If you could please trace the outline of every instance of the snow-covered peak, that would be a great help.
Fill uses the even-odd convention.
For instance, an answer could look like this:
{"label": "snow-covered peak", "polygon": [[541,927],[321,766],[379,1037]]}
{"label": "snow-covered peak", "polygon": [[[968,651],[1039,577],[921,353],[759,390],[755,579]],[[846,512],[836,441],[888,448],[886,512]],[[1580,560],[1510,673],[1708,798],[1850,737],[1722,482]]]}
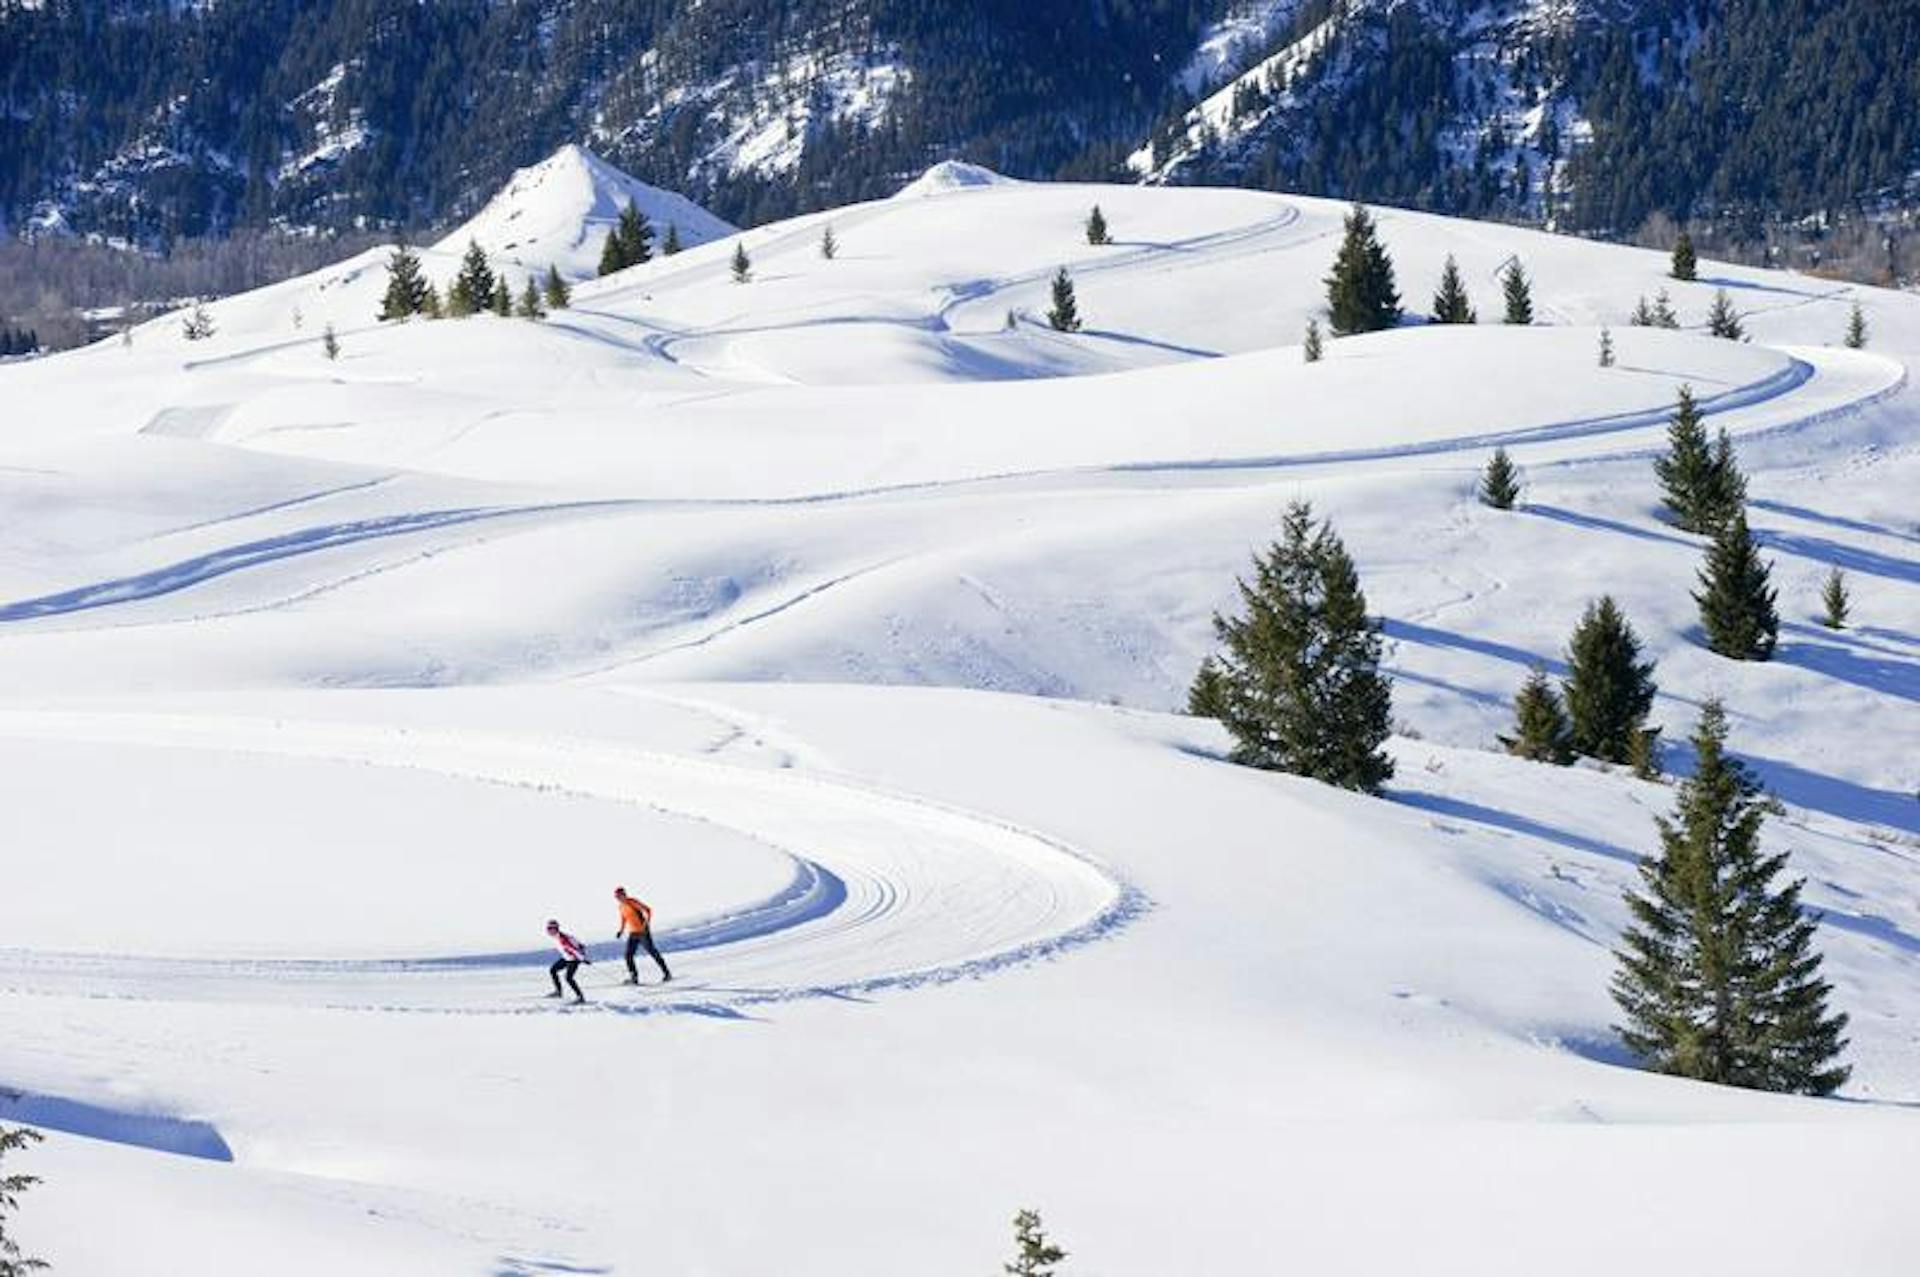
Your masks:
{"label": "snow-covered peak", "polygon": [[1012,184],[1016,181],[983,166],[959,160],[946,160],[934,165],[919,177],[896,193],[895,198],[915,198],[949,193],[954,191]]}
{"label": "snow-covered peak", "polygon": [[441,251],[458,254],[473,239],[493,257],[538,271],[553,263],[571,279],[595,276],[603,240],[630,199],[664,238],[669,225],[677,227],[681,242],[688,247],[735,233],[734,227],[683,196],[638,181],[579,145],[567,144],[541,162],[519,170],[474,218],[452,231],[435,246]]}

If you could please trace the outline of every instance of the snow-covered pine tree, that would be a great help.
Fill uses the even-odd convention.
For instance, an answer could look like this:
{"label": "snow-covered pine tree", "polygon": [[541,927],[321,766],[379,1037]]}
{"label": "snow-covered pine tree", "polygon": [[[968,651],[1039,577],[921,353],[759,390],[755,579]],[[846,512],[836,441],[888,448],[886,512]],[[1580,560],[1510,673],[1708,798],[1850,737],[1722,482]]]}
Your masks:
{"label": "snow-covered pine tree", "polygon": [[1525,759],[1568,766],[1575,758],[1570,725],[1559,695],[1549,681],[1544,669],[1536,665],[1515,698],[1515,719],[1512,736],[1498,736],[1499,742],[1508,753]]}
{"label": "snow-covered pine tree", "polygon": [[1739,314],[1735,309],[1730,297],[1724,289],[1716,290],[1715,298],[1707,316],[1707,327],[1710,335],[1724,339],[1736,341],[1745,340],[1746,336]]}
{"label": "snow-covered pine tree", "polygon": [[1697,255],[1689,234],[1682,229],[1672,252],[1671,265],[1671,278],[1682,281],[1694,281],[1697,277]]}
{"label": "snow-covered pine tree", "polygon": [[1531,325],[1534,321],[1534,311],[1529,280],[1521,263],[1516,256],[1510,263],[1503,275],[1504,315],[1503,322],[1509,325]]}
{"label": "snow-covered pine tree", "polygon": [[1323,335],[1317,319],[1309,317],[1303,344],[1303,358],[1306,363],[1319,362],[1323,357]]}
{"label": "snow-covered pine tree", "polygon": [[1213,619],[1222,650],[1203,667],[1189,701],[1210,708],[1235,739],[1232,760],[1245,765],[1293,773],[1362,792],[1376,792],[1393,774],[1393,762],[1382,749],[1390,733],[1391,681],[1380,669],[1382,646],[1379,623],[1367,615],[1366,602],[1351,557],[1329,524],[1316,524],[1309,504],[1296,501],[1283,518],[1282,539],[1254,560],[1254,580],[1238,582],[1243,614]]}
{"label": "snow-covered pine tree", "polygon": [[336,361],[340,353],[340,346],[334,326],[329,322],[324,328],[322,336],[322,348],[324,356],[330,361]]}
{"label": "snow-covered pine tree", "polygon": [[525,282],[517,307],[517,312],[520,317],[536,320],[544,318],[546,314],[540,289],[530,274]]}
{"label": "snow-covered pine tree", "polygon": [[1852,305],[1845,334],[1844,341],[1847,348],[1857,350],[1866,348],[1869,337],[1869,327],[1861,304],[1856,300]]}
{"label": "snow-covered pine tree", "polygon": [[1501,510],[1511,510],[1516,502],[1520,492],[1519,474],[1504,447],[1495,450],[1487,463],[1478,486],[1478,497],[1482,504]]}
{"label": "snow-covered pine tree", "polygon": [[1657,326],[1656,316],[1645,296],[1641,295],[1638,299],[1636,306],[1629,318],[1629,325],[1639,327],[1652,327]]}
{"label": "snow-covered pine tree", "polygon": [[1715,465],[1702,415],[1690,387],[1683,384],[1669,425],[1667,453],[1654,461],[1654,470],[1662,489],[1664,503],[1681,529],[1700,534],[1711,533]]}
{"label": "snow-covered pine tree", "polygon": [[569,308],[571,300],[571,288],[555,266],[550,264],[545,280],[543,291],[543,301],[549,311]]}
{"label": "snow-covered pine tree", "polygon": [[1823,582],[1822,591],[1822,602],[1823,608],[1822,623],[1828,628],[1836,631],[1844,629],[1850,612],[1850,593],[1844,573],[1837,567],[1832,567]]}
{"label": "snow-covered pine tree", "polygon": [[439,290],[429,282],[426,287],[420,313],[429,319],[436,320],[443,318],[446,313],[446,308]]}
{"label": "snow-covered pine tree", "polygon": [[1662,288],[1656,295],[1652,312],[1652,327],[1675,330],[1680,328],[1679,317],[1673,306],[1667,290]]}
{"label": "snow-covered pine tree", "polygon": [[1661,1073],[1766,1091],[1827,1095],[1846,1082],[1850,1069],[1839,1063],[1848,1016],[1828,1010],[1831,987],[1821,976],[1822,957],[1813,946],[1818,921],[1799,904],[1804,878],[1773,886],[1787,868],[1787,855],[1764,853],[1759,840],[1770,800],[1742,763],[1726,752],[1728,728],[1722,704],[1709,700],[1693,736],[1696,770],[1679,788],[1673,815],[1657,819],[1662,851],[1641,863],[1642,891],[1627,896],[1633,919],[1617,953],[1612,995],[1623,1014],[1622,1041],[1646,1066]]}
{"label": "snow-covered pine tree", "polygon": [[1107,220],[1098,204],[1094,204],[1085,223],[1085,231],[1087,242],[1093,246],[1105,246],[1111,243],[1110,229]]}
{"label": "snow-covered pine tree", "polygon": [[1016,1253],[1013,1261],[1002,1266],[1009,1277],[1053,1277],[1057,1267],[1067,1256],[1067,1252],[1047,1239],[1039,1212],[1031,1210],[1020,1210],[1014,1218]]}
{"label": "snow-covered pine tree", "polygon": [[1357,202],[1346,217],[1344,238],[1326,282],[1332,330],[1336,337],[1393,328],[1401,318],[1400,300],[1396,288],[1392,262],[1378,236],[1376,225],[1369,211]]}
{"label": "snow-covered pine tree", "polygon": [[207,339],[216,334],[215,322],[203,304],[196,302],[190,313],[182,322],[182,334],[188,341],[198,341]]}
{"label": "snow-covered pine tree", "polygon": [[737,284],[744,284],[750,282],[752,275],[752,264],[743,242],[737,242],[731,261],[731,278]]}
{"label": "snow-covered pine tree", "polygon": [[511,315],[513,310],[513,299],[505,275],[496,276],[494,287],[489,299],[489,308],[496,316],[507,317]]}
{"label": "snow-covered pine tree", "polygon": [[461,266],[449,291],[447,309],[449,314],[460,317],[474,314],[491,307],[496,281],[485,254],[476,241],[470,240],[468,248],[463,256]]}
{"label": "snow-covered pine tree", "polygon": [[1710,649],[1721,656],[1744,661],[1769,660],[1777,643],[1779,622],[1776,607],[1776,592],[1770,584],[1770,565],[1761,559],[1743,511],[1737,513],[1719,529],[1699,576],[1702,589],[1694,595]]}
{"label": "snow-covered pine tree", "polygon": [[1603,327],[1600,333],[1599,342],[1598,365],[1603,368],[1613,368],[1616,364],[1616,357],[1614,343],[1610,329]]}
{"label": "snow-covered pine tree", "polygon": [[418,255],[403,242],[395,247],[387,263],[388,280],[378,318],[382,321],[403,320],[426,311],[430,285],[423,275]]}
{"label": "snow-covered pine tree", "polygon": [[838,250],[838,242],[832,224],[828,223],[823,228],[819,244],[820,256],[825,260],[831,261],[836,258]]}
{"label": "snow-covered pine tree", "polygon": [[1570,719],[1572,745],[1578,754],[1614,763],[1631,763],[1636,735],[1642,730],[1656,693],[1653,661],[1641,662],[1641,642],[1611,596],[1604,596],[1589,605],[1570,639],[1567,657],[1568,675],[1563,685],[1563,698]]}
{"label": "snow-covered pine tree", "polygon": [[[7,1218],[18,1211],[20,1196],[40,1182],[38,1177],[26,1174],[0,1174],[0,1277],[23,1277],[27,1274],[47,1269],[48,1265],[43,1261],[23,1255],[17,1240],[6,1230]],[[4,1161],[7,1155],[21,1151],[44,1138],[37,1130],[21,1127],[12,1128],[0,1126],[0,1161]]]}
{"label": "snow-covered pine tree", "polygon": [[1082,326],[1082,319],[1077,308],[1077,298],[1073,282],[1066,268],[1062,266],[1057,271],[1051,283],[1051,306],[1047,313],[1048,324],[1057,332],[1079,332]]}
{"label": "snow-covered pine tree", "polygon": [[682,244],[677,224],[670,222],[662,246],[663,255],[671,256],[681,252]]}
{"label": "snow-covered pine tree", "polygon": [[1472,306],[1454,256],[1450,253],[1445,261],[1440,282],[1433,301],[1432,321],[1439,324],[1473,324],[1477,322],[1477,316]]}

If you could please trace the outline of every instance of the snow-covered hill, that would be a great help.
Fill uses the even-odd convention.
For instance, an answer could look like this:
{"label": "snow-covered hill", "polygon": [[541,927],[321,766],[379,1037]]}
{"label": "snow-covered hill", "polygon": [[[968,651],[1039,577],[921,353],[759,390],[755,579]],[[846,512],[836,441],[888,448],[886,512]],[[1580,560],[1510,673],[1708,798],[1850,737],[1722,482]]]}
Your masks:
{"label": "snow-covered hill", "polygon": [[[578,289],[552,317],[376,324],[381,255],[211,306],[217,334],[188,343],[173,320],[0,375],[0,765],[12,778],[0,900],[0,1117],[47,1127],[18,1232],[67,1274],[121,1274],[129,1254],[193,1254],[196,1272],[982,1272],[1004,1259],[1006,1215],[1036,1204],[1084,1272],[1618,1273],[1621,1269],[1899,1274],[1920,1240],[1906,1197],[1920,1091],[1920,508],[1920,299],[1704,262],[1699,284],[1670,282],[1660,255],[1386,209],[1379,222],[1415,311],[1451,253],[1486,315],[1515,256],[1534,277],[1538,327],[1409,325],[1300,358],[1345,208],[1246,191],[1024,184],[946,165],[898,197],[724,236]],[[1671,787],[1592,767],[1553,771],[1496,752],[1514,690],[1602,591],[1617,596],[1659,664],[1655,720],[1677,741],[1712,694],[1732,710],[1734,744],[1786,804],[1767,835],[1807,879],[1856,1072],[1836,1102],[1731,1092],[1635,1071],[1613,1038],[1609,953]],[[1339,525],[1390,643],[1400,775],[1379,800],[1227,765],[1218,728],[1175,712],[1249,555],[1302,496]],[[1734,665],[1703,649],[1690,594],[1704,544],[1662,520],[1649,463],[1683,383],[1737,443],[1786,622],[1774,662]],[[474,237],[532,271],[586,243],[618,174],[565,153],[475,221]],[[620,882],[655,904],[674,983],[621,986],[610,890]],[[548,1003],[541,923],[554,916],[595,948],[584,1009]],[[1496,443],[1526,471],[1521,509],[1485,509],[1471,485]],[[1853,579],[1856,625],[1835,633],[1813,622],[1829,566]],[[1075,279],[1086,330],[1058,334],[1042,318],[1059,267]],[[1716,341],[1697,328],[1716,288],[1743,310],[1752,343]],[[1669,287],[1687,331],[1628,328],[1635,299]],[[1839,347],[1854,302],[1872,325],[1870,350]],[[1098,201],[1116,242],[1088,246],[1082,221]],[[1723,1223],[1791,1196],[1765,1231]],[[425,254],[443,280],[464,233]]]}

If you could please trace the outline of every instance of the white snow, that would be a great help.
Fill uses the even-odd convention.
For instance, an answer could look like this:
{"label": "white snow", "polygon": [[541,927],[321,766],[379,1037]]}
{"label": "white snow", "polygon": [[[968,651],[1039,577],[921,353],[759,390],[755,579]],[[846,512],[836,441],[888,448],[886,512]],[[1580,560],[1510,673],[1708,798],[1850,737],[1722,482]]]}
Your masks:
{"label": "white snow", "polygon": [[[0,770],[10,777],[0,867],[0,1115],[50,1132],[6,1167],[43,1176],[8,1229],[67,1274],[119,1277],[134,1256],[190,1254],[203,1274],[993,1271],[1016,1207],[1039,1206],[1079,1272],[1905,1273],[1919,1237],[1907,1184],[1920,1127],[1920,398],[1920,300],[1705,262],[1699,284],[1672,284],[1663,255],[1387,209],[1379,218],[1412,311],[1454,254],[1484,316],[1514,255],[1534,278],[1539,327],[1405,328],[1300,354],[1345,207],[1247,191],[1022,184],[949,163],[894,198],[732,234],[578,289],[551,318],[375,324],[383,253],[210,306],[217,335],[187,343],[171,318],[86,350],[0,368]],[[1594,766],[1548,771],[1493,748],[1529,665],[1554,667],[1582,606],[1612,591],[1659,662],[1656,720],[1678,742],[1709,694],[1728,700],[1735,746],[1784,802],[1767,835],[1806,877],[1856,1072],[1829,1102],[1716,1089],[1634,1070],[1612,1036],[1608,952],[1672,789]],[[1301,496],[1337,521],[1388,636],[1400,773],[1380,800],[1227,765],[1217,727],[1174,713],[1249,556]],[[1682,383],[1736,439],[1786,620],[1776,661],[1738,666],[1704,651],[1689,594],[1703,544],[1662,521],[1649,463]],[[583,153],[562,153],[424,256],[443,282],[469,233],[524,270],[581,270],[629,181]],[[629,990],[612,940],[616,883],[653,903],[675,982]],[[1635,299],[1667,286],[1690,325],[1724,286],[1747,316],[1750,345],[1626,326]],[[545,918],[591,942],[584,1009],[545,1000]],[[1494,513],[1470,489],[1496,442],[1526,470],[1524,508]],[[1060,335],[1041,318],[1056,268],[1073,273],[1087,329]],[[1828,565],[1849,572],[1856,621],[1834,633],[1813,620]],[[1855,300],[1873,325],[1870,351],[1838,348]],[[1081,223],[1098,201],[1116,243],[1087,246]],[[1596,366],[1600,325],[1612,326],[1619,365]],[[752,254],[752,282],[730,280],[735,244]]]}

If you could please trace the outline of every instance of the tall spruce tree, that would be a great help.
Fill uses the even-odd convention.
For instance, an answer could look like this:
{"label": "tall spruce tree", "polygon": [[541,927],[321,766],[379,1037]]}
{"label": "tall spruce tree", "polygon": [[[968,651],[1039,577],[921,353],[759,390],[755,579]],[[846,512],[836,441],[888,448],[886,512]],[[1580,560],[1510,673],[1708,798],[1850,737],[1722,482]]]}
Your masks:
{"label": "tall spruce tree", "polygon": [[1232,759],[1245,765],[1293,773],[1349,789],[1375,793],[1393,774],[1393,763],[1382,749],[1390,733],[1391,681],[1381,670],[1382,643],[1378,621],[1370,618],[1352,559],[1329,524],[1316,524],[1309,505],[1298,501],[1285,513],[1281,540],[1255,559],[1253,580],[1238,582],[1243,614],[1213,619],[1222,650],[1201,667],[1189,704],[1221,720],[1235,740]]}
{"label": "tall spruce tree", "polygon": [[1051,285],[1051,306],[1047,313],[1048,324],[1057,332],[1079,332],[1082,326],[1082,320],[1077,307],[1077,298],[1074,285],[1067,269],[1063,266],[1057,270]]}
{"label": "tall spruce tree", "polygon": [[1454,256],[1450,253],[1445,261],[1440,282],[1433,301],[1432,321],[1439,324],[1473,324],[1477,322],[1477,316],[1472,306]]}
{"label": "tall spruce tree", "polygon": [[1672,252],[1671,265],[1671,278],[1682,281],[1694,281],[1697,277],[1697,256],[1690,235],[1682,229]]}
{"label": "tall spruce tree", "polygon": [[1085,233],[1088,244],[1094,246],[1106,246],[1112,242],[1108,223],[1099,205],[1095,203],[1085,223]]}
{"label": "tall spruce tree", "polygon": [[1701,508],[1703,530],[1710,535],[1718,532],[1731,519],[1745,510],[1747,484],[1729,435],[1724,427],[1718,431],[1712,452]]}
{"label": "tall spruce tree", "polygon": [[1400,300],[1396,288],[1392,262],[1378,236],[1376,224],[1366,207],[1356,203],[1346,217],[1344,238],[1326,282],[1332,330],[1336,337],[1393,328],[1401,318]]}
{"label": "tall spruce tree", "polygon": [[651,260],[653,231],[645,215],[630,198],[619,215],[615,231],[620,243],[620,253],[625,266],[644,264]]}
{"label": "tall spruce tree", "polygon": [[675,255],[682,250],[682,243],[677,224],[670,222],[662,246],[662,255],[669,256]]}
{"label": "tall spruce tree", "polygon": [[546,308],[550,311],[569,308],[571,300],[571,288],[555,266],[550,264],[544,283],[543,298]]}
{"label": "tall spruce tree", "polygon": [[1323,357],[1324,352],[1322,331],[1316,318],[1309,318],[1303,344],[1303,360],[1307,363],[1319,362]]}
{"label": "tall spruce tree", "polygon": [[617,225],[605,237],[597,267],[597,273],[601,278],[615,273],[631,264],[626,258],[625,249]]}
{"label": "tall spruce tree", "polygon": [[1067,1252],[1047,1239],[1039,1212],[1021,1209],[1015,1216],[1014,1225],[1016,1252],[1014,1259],[1003,1266],[1008,1277],[1052,1277],[1058,1267],[1067,1257]]}
{"label": "tall spruce tree", "polygon": [[457,317],[475,314],[492,306],[496,280],[485,254],[476,241],[470,240],[459,270],[448,294],[448,312]]}
{"label": "tall spruce tree", "polygon": [[1633,629],[1610,596],[1604,596],[1589,605],[1571,637],[1566,659],[1569,673],[1563,685],[1564,699],[1570,722],[1572,747],[1581,755],[1619,764],[1632,763],[1637,735],[1645,729],[1645,719],[1656,695],[1653,661],[1640,661],[1641,645]]}
{"label": "tall spruce tree", "polygon": [[1743,512],[1737,513],[1721,527],[1708,551],[1699,577],[1702,589],[1694,594],[1710,650],[1728,658],[1746,661],[1763,661],[1771,658],[1777,642],[1779,622],[1776,607],[1776,592],[1770,584],[1770,565],[1761,559]]}
{"label": "tall spruce tree", "polygon": [[1515,721],[1512,735],[1497,737],[1508,753],[1522,758],[1564,766],[1570,764],[1575,758],[1570,724],[1559,695],[1552,686],[1543,668],[1535,666],[1515,698]]}
{"label": "tall spruce tree", "polygon": [[1710,335],[1727,340],[1740,341],[1746,339],[1744,327],[1730,297],[1724,289],[1716,290],[1715,297],[1707,317],[1707,327]]}
{"label": "tall spruce tree", "polygon": [[1822,591],[1822,624],[1835,631],[1844,629],[1850,612],[1850,594],[1844,573],[1837,567],[1831,567],[1823,582]]}
{"label": "tall spruce tree", "polygon": [[1520,261],[1516,256],[1503,274],[1504,317],[1503,322],[1509,325],[1530,325],[1535,321],[1530,282]]}
{"label": "tall spruce tree", "polygon": [[1857,350],[1867,348],[1869,337],[1868,324],[1861,304],[1856,300],[1852,305],[1843,343],[1847,348]]}
{"label": "tall spruce tree", "polygon": [[1519,472],[1502,446],[1494,451],[1484,470],[1478,488],[1478,496],[1481,503],[1498,510],[1511,510],[1515,504],[1520,492]]}
{"label": "tall spruce tree", "polygon": [[1787,855],[1764,853],[1759,842],[1769,799],[1741,762],[1726,753],[1727,721],[1721,704],[1709,700],[1692,740],[1697,759],[1694,774],[1680,786],[1672,816],[1657,819],[1662,852],[1640,864],[1642,890],[1626,896],[1634,921],[1623,936],[1611,992],[1624,1017],[1619,1029],[1624,1044],[1649,1068],[1666,1074],[1761,1090],[1826,1096],[1845,1083],[1850,1069],[1839,1063],[1848,1016],[1828,1010],[1829,985],[1820,974],[1822,958],[1813,945],[1818,921],[1799,904],[1804,878],[1774,886],[1786,870]]}
{"label": "tall spruce tree", "polygon": [[418,256],[408,245],[402,243],[395,247],[387,264],[388,280],[378,318],[382,321],[403,320],[426,311],[430,286],[423,274]]}
{"label": "tall spruce tree", "polygon": [[[20,1196],[40,1182],[38,1177],[20,1173],[0,1174],[0,1277],[20,1277],[49,1268],[45,1262],[23,1254],[17,1240],[9,1232],[6,1220],[18,1210]],[[0,1162],[4,1162],[7,1156],[42,1141],[43,1137],[38,1131],[22,1127],[12,1128],[0,1126]]]}
{"label": "tall spruce tree", "polygon": [[752,264],[743,241],[737,242],[731,261],[731,276],[734,283],[743,284],[750,282],[752,277]]}
{"label": "tall spruce tree", "polygon": [[505,275],[496,276],[493,290],[489,298],[489,309],[497,316],[506,317],[512,315],[513,299]]}
{"label": "tall spruce tree", "polygon": [[520,317],[536,320],[543,319],[547,313],[542,301],[541,290],[530,274],[527,278],[516,309]]}
{"label": "tall spruce tree", "polygon": [[1723,430],[1715,442],[1709,445],[1703,417],[1689,387],[1683,385],[1669,426],[1668,451],[1653,463],[1662,490],[1664,503],[1681,529],[1701,535],[1712,535],[1743,506],[1746,482],[1739,469],[1730,439]]}

